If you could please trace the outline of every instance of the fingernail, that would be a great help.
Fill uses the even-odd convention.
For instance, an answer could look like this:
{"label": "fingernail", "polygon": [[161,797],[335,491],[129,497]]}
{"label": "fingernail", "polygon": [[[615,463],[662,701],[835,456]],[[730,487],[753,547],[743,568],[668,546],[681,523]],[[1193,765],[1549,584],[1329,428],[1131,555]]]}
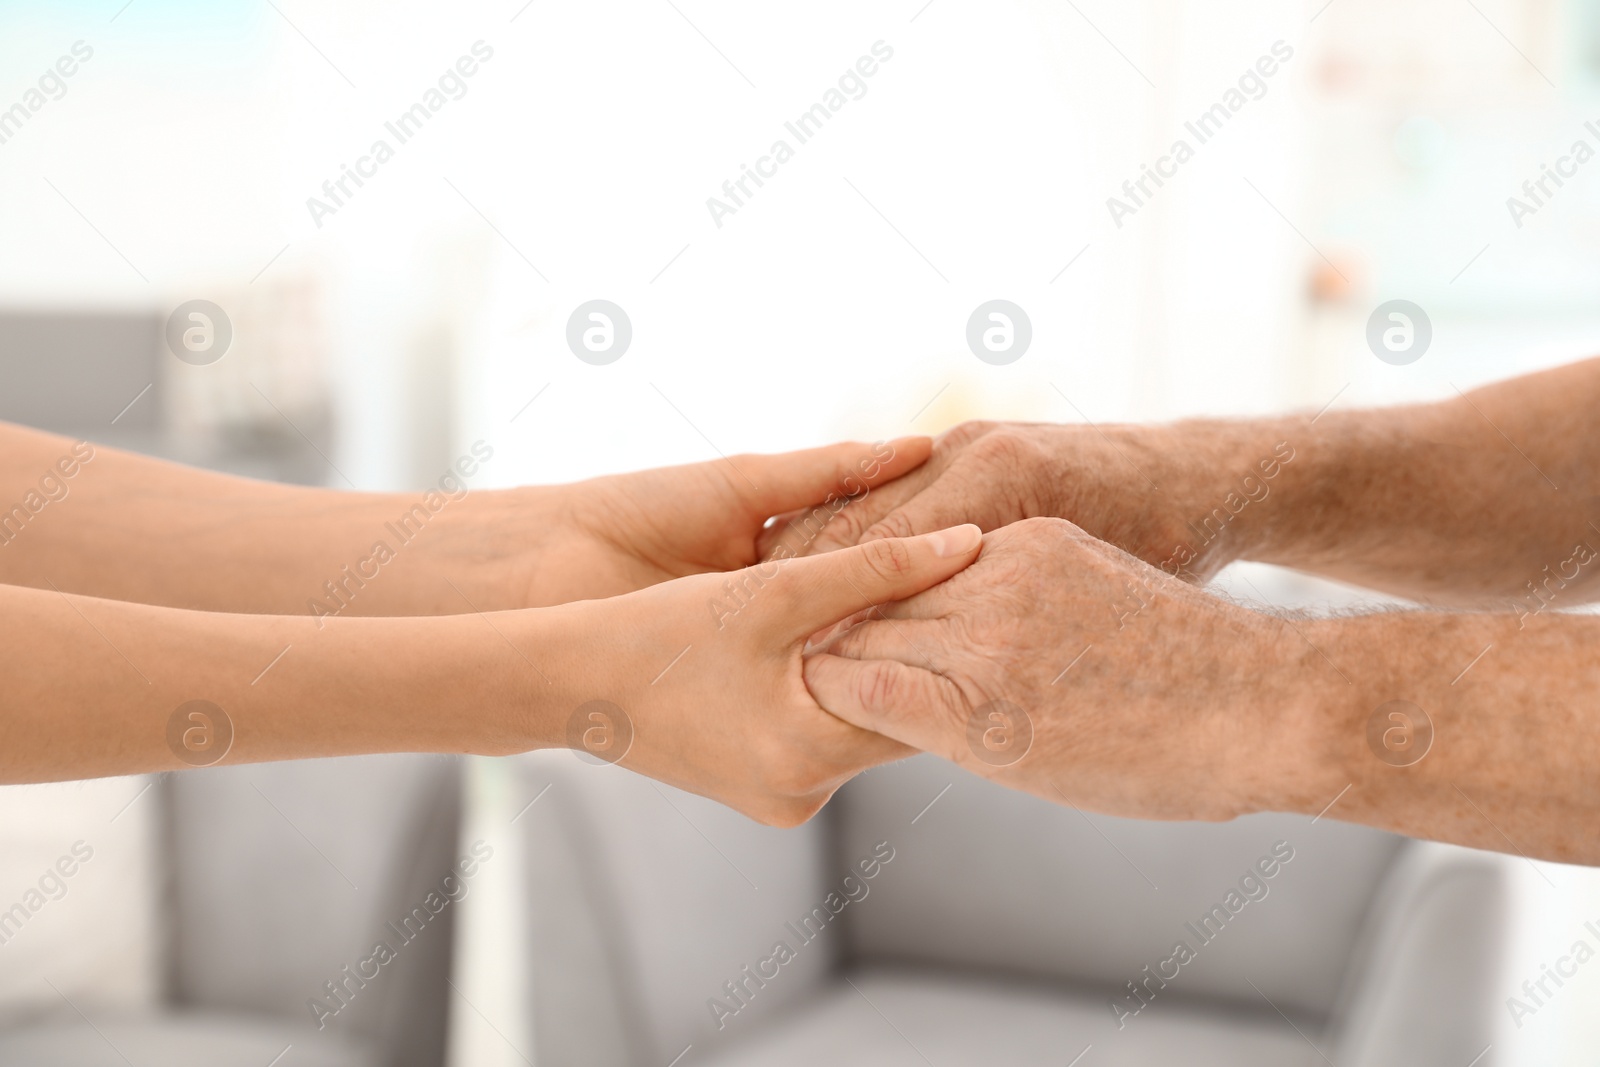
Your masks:
{"label": "fingernail", "polygon": [[802,654],[808,654],[821,647],[830,639],[838,628],[838,624],[835,624],[815,634],[808,638],[802,649]]}
{"label": "fingernail", "polygon": [[927,536],[936,555],[940,557],[949,557],[968,553],[980,543],[982,538],[982,531],[977,525],[965,524],[933,533]]}

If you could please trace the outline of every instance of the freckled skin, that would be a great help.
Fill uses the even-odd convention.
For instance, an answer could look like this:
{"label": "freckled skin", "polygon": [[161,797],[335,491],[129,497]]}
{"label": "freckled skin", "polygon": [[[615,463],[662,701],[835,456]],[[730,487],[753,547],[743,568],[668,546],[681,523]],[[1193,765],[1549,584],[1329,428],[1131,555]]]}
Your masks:
{"label": "freckled skin", "polygon": [[[989,532],[980,561],[949,582],[830,636],[807,664],[807,682],[822,705],[842,717],[1054,801],[1137,817],[1217,819],[1265,809],[1321,813],[1424,837],[1571,862],[1600,863],[1600,618],[1561,613],[1600,593],[1600,360],[1591,360],[1483,388],[1433,405],[1243,421],[1194,421],[1154,427],[967,424],[938,439],[926,465],[845,510],[817,548],[971,520]],[[1274,617],[1211,597],[1197,585],[1236,558],[1272,562],[1405,596],[1435,609],[1329,619]],[[1035,746],[1015,765],[994,768],[971,753],[965,725],[973,711],[1001,698],[1028,709]],[[1433,726],[1432,748],[1409,766],[1379,756],[1367,734],[1375,710],[1394,699],[1420,706]]]}

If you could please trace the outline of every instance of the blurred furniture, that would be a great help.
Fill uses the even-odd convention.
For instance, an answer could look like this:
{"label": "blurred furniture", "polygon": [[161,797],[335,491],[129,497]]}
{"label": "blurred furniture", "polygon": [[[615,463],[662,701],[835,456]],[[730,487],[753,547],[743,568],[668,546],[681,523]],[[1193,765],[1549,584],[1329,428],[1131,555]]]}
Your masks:
{"label": "blurred furniture", "polygon": [[[155,863],[165,887],[164,928],[156,934],[165,975],[158,1011],[104,1010],[54,994],[30,1000],[0,1035],[0,1065],[219,1067],[300,1067],[436,1067],[444,1058],[455,903],[432,915],[424,903],[459,860],[460,770],[454,758],[404,755],[201,769],[160,777],[142,804],[160,805]],[[304,312],[313,299],[296,287],[263,287],[254,297],[229,299],[236,330],[234,347],[216,364],[189,367],[166,351],[161,311],[0,311],[0,419],[230,472],[282,481],[316,483],[326,479],[329,423],[321,414],[315,329]],[[369,981],[348,977],[382,941],[396,956]],[[339,1006],[333,983],[349,1003],[320,1021],[309,1001]],[[50,977],[43,965],[20,981],[43,988]],[[81,891],[52,908],[88,906]]]}
{"label": "blurred furniture", "polygon": [[[1014,1065],[1083,1062],[1083,1066],[1184,1064],[1489,1067],[1499,1005],[1492,994],[1511,917],[1504,857],[1417,842],[1324,818],[1264,815],[1222,824],[1162,824],[1089,815],[1000,788],[926,756],[867,772],[847,786],[819,820],[792,832],[765,829],[705,801],[559,752],[526,763],[528,796],[550,783],[549,794],[525,816],[532,901],[533,1012],[538,1064],[643,1065]],[[1191,930],[1279,840],[1293,848],[1293,858],[1205,945]],[[799,927],[882,842],[895,856],[811,941]],[[1171,981],[1142,983],[1181,939],[1196,952]],[[1109,1003],[1130,996],[1129,982],[1140,982],[1153,999],[1121,1023]],[[777,941],[795,953],[771,977]]]}
{"label": "blurred furniture", "polygon": [[106,444],[159,455],[164,444],[165,408],[162,321],[155,312],[86,311],[40,312],[8,310],[0,314],[0,419]]}
{"label": "blurred furniture", "polygon": [[324,456],[332,450],[332,415],[320,376],[320,334],[302,308],[313,300],[298,287],[257,292],[253,303],[230,301],[235,321],[234,344],[216,364],[192,367],[177,360],[166,348],[163,311],[80,309],[57,311],[0,309],[0,419],[96,443],[244,476],[295,484],[324,484],[332,473]]}
{"label": "blurred furniture", "polygon": [[[45,1067],[126,1067],[128,1063],[184,1067],[265,1067],[270,1063],[288,1067],[435,1067],[444,1056],[454,904],[406,924],[458,862],[459,762],[452,758],[401,754],[194,770],[162,777],[146,802],[162,805],[165,833],[167,991],[162,1009],[152,1014],[110,1017],[78,1005],[0,1034],[0,1063]],[[394,947],[394,958],[361,984],[347,978],[381,941]],[[340,1010],[321,1020],[308,1002],[315,998]],[[342,1007],[329,982],[343,989]]]}

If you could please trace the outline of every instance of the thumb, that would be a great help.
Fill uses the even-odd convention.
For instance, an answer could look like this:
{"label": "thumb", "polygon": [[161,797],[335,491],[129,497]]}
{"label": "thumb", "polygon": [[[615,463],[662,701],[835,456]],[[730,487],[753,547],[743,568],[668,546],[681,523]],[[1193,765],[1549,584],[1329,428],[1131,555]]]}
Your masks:
{"label": "thumb", "polygon": [[[751,472],[756,489],[754,503],[763,516],[782,514],[822,504],[830,497],[845,499],[897,478],[923,464],[931,453],[932,443],[928,437],[912,436],[874,445],[852,442],[775,455],[738,457],[737,467]],[[735,488],[748,487],[742,480],[735,479]]]}
{"label": "thumb", "polygon": [[780,580],[785,590],[784,606],[773,621],[783,629],[783,638],[801,642],[816,632],[862,610],[910,597],[950,578],[978,558],[983,536],[977,526],[965,525],[912,538],[884,539],[822,555],[786,560]]}
{"label": "thumb", "polygon": [[893,660],[862,660],[829,654],[817,654],[805,657],[802,676],[817,705],[854,726],[880,734],[920,750],[957,761],[954,738],[965,719],[963,698],[950,681],[934,673]]}
{"label": "thumb", "polygon": [[996,497],[988,492],[970,493],[952,490],[950,483],[953,479],[949,473],[866,528],[859,538],[860,543],[888,537],[907,537],[964,523],[975,523],[986,532],[1007,524],[996,513]]}

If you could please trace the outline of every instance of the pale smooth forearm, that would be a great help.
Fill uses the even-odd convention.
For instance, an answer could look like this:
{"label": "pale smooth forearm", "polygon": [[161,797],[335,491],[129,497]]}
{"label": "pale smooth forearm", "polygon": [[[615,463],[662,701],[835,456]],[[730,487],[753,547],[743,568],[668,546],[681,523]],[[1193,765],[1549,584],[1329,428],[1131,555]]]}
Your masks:
{"label": "pale smooth forearm", "polygon": [[468,491],[466,478],[455,478],[446,491],[376,494],[279,485],[203,471],[0,423],[0,582],[203,611],[354,616],[440,614],[521,606],[529,577],[490,567],[505,543],[520,535],[524,544],[548,533],[550,523],[537,521],[556,490]]}
{"label": "pale smooth forearm", "polygon": [[1292,674],[1300,697],[1277,705],[1271,764],[1280,768],[1271,794],[1251,805],[1353,821],[1420,837],[1565,862],[1600,864],[1600,680],[1600,619],[1553,613],[1524,621],[1510,615],[1401,613],[1298,623],[1306,647],[1293,653]]}
{"label": "pale smooth forearm", "polygon": [[[536,665],[543,656],[557,654],[539,638],[538,611],[428,618],[374,619],[212,614],[0,586],[0,672],[7,680],[0,780],[8,783],[82,778],[237,763],[381,752],[504,753],[553,742],[555,731],[537,726],[555,715],[556,699]],[[208,746],[207,730],[224,740],[231,729],[231,745]],[[193,703],[204,718],[190,721],[179,711]],[[185,744],[181,735],[192,725],[200,730]],[[174,716],[186,722],[174,734]]]}
{"label": "pale smooth forearm", "polygon": [[793,825],[813,815],[840,784],[862,769],[907,754],[897,743],[831,717],[810,698],[800,674],[806,637],[871,605],[892,603],[945,580],[976,558],[980,534],[969,527],[906,540],[885,541],[809,559],[782,558],[737,572],[693,575],[620,596],[543,608],[430,618],[324,619],[211,614],[0,586],[0,673],[10,685],[0,712],[0,783],[56,780],[260,761],[399,751],[497,755],[562,745],[722,801],[772,825]]}

